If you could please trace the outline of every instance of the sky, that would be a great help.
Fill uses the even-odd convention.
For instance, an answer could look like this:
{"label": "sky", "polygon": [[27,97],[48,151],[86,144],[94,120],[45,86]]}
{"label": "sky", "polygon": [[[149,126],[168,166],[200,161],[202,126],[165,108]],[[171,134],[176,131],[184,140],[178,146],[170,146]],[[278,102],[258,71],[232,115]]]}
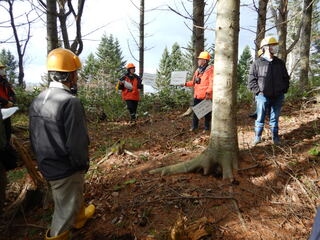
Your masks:
{"label": "sky", "polygon": [[[81,61],[84,62],[89,53],[95,53],[100,40],[103,34],[107,35],[111,34],[119,40],[124,58],[127,62],[132,62],[138,65],[131,55],[128,46],[138,60],[138,53],[131,32],[138,37],[138,30],[134,21],[138,22],[139,18],[139,13],[132,3],[139,5],[140,0],[120,0],[116,1],[96,0],[86,0],[84,11],[82,18],[82,33],[84,41],[84,49],[80,56]],[[188,28],[192,27],[191,21],[184,18],[169,10],[168,5],[185,15],[187,15],[180,0],[145,0],[145,23],[147,23],[145,27],[145,47],[149,49],[145,53],[145,67],[144,72],[151,73],[156,73],[164,48],[166,47],[170,50],[172,45],[176,42],[182,47],[186,47],[191,38],[191,32]],[[31,38],[27,46],[24,63],[25,69],[25,78],[26,84],[39,83],[46,70],[46,56],[47,48],[46,37],[45,14],[42,18],[32,25],[31,34]],[[255,38],[255,34],[247,29],[255,30],[256,18],[256,12],[247,7],[243,6],[241,9],[240,20],[239,49],[240,55],[246,44],[253,48],[253,42]],[[4,26],[8,26],[9,15],[5,10],[6,4],[2,2],[0,6],[0,42],[12,36],[12,29]],[[14,12],[15,16],[21,16],[16,20],[18,24],[26,21],[25,13],[29,12],[30,6],[27,1],[19,1],[14,4]],[[207,40],[207,45],[210,46],[214,43],[214,31],[210,30],[205,30],[205,37]],[[15,43],[0,43],[0,49],[8,49],[16,56]],[[207,18],[206,27],[214,30],[215,24],[215,11]],[[22,40],[26,32],[26,27],[19,27],[18,33]],[[214,0],[207,0],[206,13],[214,6]],[[192,14],[192,2],[184,0],[185,6]],[[73,27],[71,24],[69,34],[71,40],[73,35],[72,31]],[[34,12],[29,15],[29,19],[34,19]],[[253,3],[249,0],[242,0],[242,4],[248,2]],[[37,1],[34,1],[35,6],[37,7]],[[40,10],[36,11],[40,14]]]}

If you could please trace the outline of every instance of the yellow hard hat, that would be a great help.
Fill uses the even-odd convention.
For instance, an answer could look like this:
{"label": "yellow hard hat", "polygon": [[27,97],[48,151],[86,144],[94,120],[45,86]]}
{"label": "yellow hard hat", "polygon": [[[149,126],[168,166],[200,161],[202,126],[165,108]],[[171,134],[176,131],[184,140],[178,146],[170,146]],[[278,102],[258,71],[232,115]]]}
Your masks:
{"label": "yellow hard hat", "polygon": [[206,51],[204,51],[200,53],[198,57],[198,59],[201,59],[210,60],[210,54]]}
{"label": "yellow hard hat", "polygon": [[264,47],[262,46],[271,45],[277,45],[278,43],[277,39],[275,37],[269,36],[267,37],[266,37],[261,41],[260,48]]}
{"label": "yellow hard hat", "polygon": [[258,53],[258,57],[259,57],[263,54],[263,50],[261,49],[259,49],[257,55]]}
{"label": "yellow hard hat", "polygon": [[48,54],[47,63],[47,67],[48,71],[70,72],[72,72],[78,70],[81,66],[80,58],[71,51],[67,49],[59,48],[57,48],[53,50]]}

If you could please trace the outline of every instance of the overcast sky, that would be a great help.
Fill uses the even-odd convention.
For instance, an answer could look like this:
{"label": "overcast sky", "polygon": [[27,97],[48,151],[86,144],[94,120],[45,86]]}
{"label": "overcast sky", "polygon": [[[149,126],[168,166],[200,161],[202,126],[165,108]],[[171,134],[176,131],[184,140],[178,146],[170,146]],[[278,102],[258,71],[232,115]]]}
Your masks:
{"label": "overcast sky", "polygon": [[[137,63],[130,55],[128,43],[137,59],[138,53],[134,41],[131,36],[129,29],[137,36],[139,31],[132,20],[139,21],[139,12],[133,5],[130,0],[107,1],[105,0],[86,0],[82,21],[82,33],[84,37],[84,49],[80,57],[83,63],[89,53],[95,53],[102,35],[106,33],[107,35],[112,34],[119,40],[125,61]],[[148,10],[156,8],[158,10],[146,11],[145,22],[148,23],[145,28],[145,33],[148,37],[145,40],[145,47],[151,49],[145,52],[145,72],[151,73],[155,73],[165,46],[170,50],[175,41],[181,46],[186,47],[191,38],[191,32],[187,26],[192,26],[190,21],[168,10],[168,5],[186,15],[180,0],[145,0],[145,9]],[[43,19],[32,25],[31,33],[32,37],[27,48],[25,60],[25,80],[27,84],[34,82],[39,82],[41,76],[46,70],[46,40],[45,15],[42,15]],[[241,7],[240,24],[242,28],[255,30],[256,18],[256,13],[247,7]],[[241,53],[243,49],[246,45],[253,47],[253,43],[255,34],[247,30],[241,29],[239,38],[239,52]],[[26,12],[30,9],[28,3],[19,1],[14,4],[14,14],[18,16]],[[13,34],[11,28],[1,28],[0,42],[7,39]],[[214,41],[214,32],[210,30],[206,30],[205,35],[209,47]],[[206,25],[209,28],[215,28],[215,13],[213,12],[207,20]],[[15,44],[11,43],[0,44],[0,48],[10,49],[13,54],[16,54]],[[10,15],[2,8],[0,8],[0,23],[8,20]],[[183,1],[188,9],[192,12],[192,3],[188,1]],[[23,40],[26,29],[23,28],[19,28],[19,34]],[[207,12],[213,7],[214,1],[208,0]],[[25,15],[16,20],[25,23]],[[138,5],[140,0],[131,0]],[[88,35],[87,34],[98,28],[100,29]],[[251,3],[252,1],[247,0],[241,2],[243,3],[247,1]],[[70,39],[72,39],[72,31],[70,34]],[[0,24],[2,26],[8,24]]]}

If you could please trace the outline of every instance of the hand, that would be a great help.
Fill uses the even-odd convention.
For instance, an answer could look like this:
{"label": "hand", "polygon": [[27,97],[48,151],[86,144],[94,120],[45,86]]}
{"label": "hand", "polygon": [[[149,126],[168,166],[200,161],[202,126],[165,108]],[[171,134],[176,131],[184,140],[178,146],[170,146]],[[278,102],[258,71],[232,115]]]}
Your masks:
{"label": "hand", "polygon": [[14,104],[12,103],[14,102],[8,101],[7,105],[4,107],[7,108],[13,107]]}
{"label": "hand", "polygon": [[206,93],[205,99],[208,100],[212,99],[210,97],[210,93]]}

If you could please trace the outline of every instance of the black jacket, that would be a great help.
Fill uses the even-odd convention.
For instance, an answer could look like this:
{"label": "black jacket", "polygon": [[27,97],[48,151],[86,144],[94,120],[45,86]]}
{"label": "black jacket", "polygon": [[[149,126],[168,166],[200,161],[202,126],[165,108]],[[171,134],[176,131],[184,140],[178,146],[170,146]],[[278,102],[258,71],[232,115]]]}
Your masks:
{"label": "black jacket", "polygon": [[255,94],[261,92],[267,97],[276,97],[287,92],[289,87],[289,81],[290,77],[289,76],[284,62],[277,57],[273,57],[273,61],[270,62],[261,57],[255,61],[251,66],[249,73],[248,80],[248,88]]}
{"label": "black jacket", "polygon": [[78,171],[87,170],[89,166],[88,148],[89,142],[84,111],[83,107],[79,99],[72,95],[66,87],[62,83],[53,82],[48,89],[44,91],[32,101],[29,111],[29,119],[30,117],[29,127],[31,143],[38,162],[39,169],[47,180],[58,180],[69,176]]}

